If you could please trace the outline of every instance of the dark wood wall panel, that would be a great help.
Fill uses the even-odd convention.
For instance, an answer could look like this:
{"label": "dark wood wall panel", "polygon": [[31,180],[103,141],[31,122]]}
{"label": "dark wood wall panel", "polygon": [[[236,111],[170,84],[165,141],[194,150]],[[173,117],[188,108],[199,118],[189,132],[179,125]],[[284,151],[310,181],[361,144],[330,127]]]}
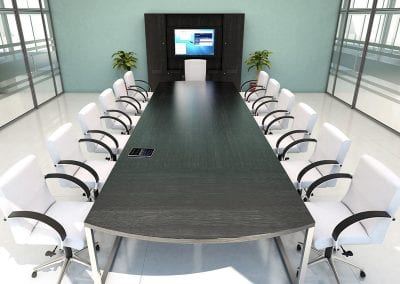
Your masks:
{"label": "dark wood wall panel", "polygon": [[173,28],[194,28],[211,27],[216,30],[215,56],[207,58],[207,80],[233,82],[238,89],[240,85],[242,60],[244,21],[244,14],[145,14],[145,22],[148,74],[148,78],[151,85],[155,88],[159,82],[164,82],[184,80],[184,57],[176,57],[173,53]]}

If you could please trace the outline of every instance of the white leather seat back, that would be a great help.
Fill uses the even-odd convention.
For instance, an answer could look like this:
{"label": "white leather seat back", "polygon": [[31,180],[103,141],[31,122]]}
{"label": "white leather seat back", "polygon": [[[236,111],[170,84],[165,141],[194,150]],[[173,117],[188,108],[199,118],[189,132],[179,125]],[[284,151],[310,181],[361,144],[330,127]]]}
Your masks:
{"label": "white leather seat back", "polygon": [[[48,209],[55,201],[54,197],[48,191],[44,178],[34,155],[29,155],[15,164],[0,177],[0,208],[5,218],[14,211],[33,211],[41,213],[45,213]],[[37,221],[23,218],[11,218],[7,220],[16,243],[22,244],[26,243],[32,231],[37,223]]]}
{"label": "white leather seat back", "polygon": [[266,96],[270,96],[275,99],[278,98],[279,93],[280,89],[280,83],[276,80],[272,78],[268,81],[267,89],[265,93]]}
{"label": "white leather seat back", "polygon": [[[288,89],[282,88],[279,94],[278,98],[278,102],[276,106],[277,111],[278,110],[286,110],[290,113],[292,110],[295,103],[295,95],[290,91]],[[288,119],[284,119],[286,120],[281,121],[280,126],[284,129],[288,127],[289,121]],[[278,116],[284,114],[277,114]]]}
{"label": "white leather seat back", "polygon": [[[100,107],[102,114],[107,115],[107,110],[111,110],[112,109],[117,110],[119,109],[115,101],[115,97],[111,88],[106,88],[99,96],[99,101]],[[107,128],[112,128],[113,124],[111,120],[109,119],[105,119],[105,124]],[[115,113],[110,115],[115,116]]]}
{"label": "white leather seat back", "polygon": [[127,87],[134,86],[135,86],[135,80],[134,75],[132,71],[127,71],[124,75],[123,77],[126,85]]}
{"label": "white leather seat back", "polygon": [[106,88],[99,96],[99,102],[102,113],[105,114],[108,109],[118,109],[118,107],[115,101],[115,97],[112,89],[110,88]]}
{"label": "white leather seat back", "polygon": [[[371,156],[363,155],[354,173],[351,185],[347,193],[342,201],[353,213],[376,210],[381,211],[386,211],[394,218],[397,210],[400,205],[400,178],[382,163]],[[388,227],[392,220],[389,218],[373,218],[361,221],[361,223],[367,232],[370,238],[372,243],[382,243]]]}
{"label": "white leather seat back", "polygon": [[[84,135],[88,138],[99,139],[100,139],[104,136],[101,134],[88,134],[87,131],[90,130],[103,130],[103,127],[101,123],[100,117],[100,113],[95,103],[93,102],[92,102],[83,107],[78,113],[80,125]],[[96,146],[96,144],[92,143],[85,143],[89,152],[95,152]]]}
{"label": "white leather seat back", "polygon": [[269,79],[269,74],[266,72],[262,70],[261,72],[260,70],[257,80],[257,86],[264,88],[267,88],[268,83]]}
{"label": "white leather seat back", "polygon": [[113,84],[113,90],[116,97],[118,98],[122,96],[127,96],[128,94],[126,88],[125,83],[123,79],[117,79]]}
{"label": "white leather seat back", "polygon": [[184,59],[185,67],[185,81],[205,81],[206,79],[206,65],[207,61],[203,59],[186,59],[185,61]]}
{"label": "white leather seat back", "polygon": [[[300,103],[293,109],[293,115],[294,117],[292,125],[292,130],[307,130],[308,134],[293,134],[290,136],[297,140],[303,138],[308,137],[312,132],[314,127],[317,120],[317,114],[311,107],[304,103]],[[298,147],[301,152],[307,151],[308,145],[310,143],[300,143]]]}
{"label": "white leather seat back", "polygon": [[[312,163],[321,160],[335,160],[342,165],[347,154],[351,144],[351,140],[341,131],[330,123],[324,123],[318,136],[317,143],[313,154],[309,160]],[[318,171],[323,175],[327,175],[333,173],[340,172],[340,166],[336,165],[330,166],[326,165],[324,166],[317,167]],[[334,186],[336,183],[336,179],[328,182],[327,186]]]}
{"label": "white leather seat back", "polygon": [[71,123],[66,123],[60,127],[54,132],[50,136],[47,140],[47,146],[49,153],[54,165],[58,166],[56,166],[57,172],[64,173],[71,175],[74,175],[78,168],[76,166],[66,165],[57,165],[60,160],[74,160],[84,162],[85,160],[82,154],[79,144],[78,140],[74,134]]}

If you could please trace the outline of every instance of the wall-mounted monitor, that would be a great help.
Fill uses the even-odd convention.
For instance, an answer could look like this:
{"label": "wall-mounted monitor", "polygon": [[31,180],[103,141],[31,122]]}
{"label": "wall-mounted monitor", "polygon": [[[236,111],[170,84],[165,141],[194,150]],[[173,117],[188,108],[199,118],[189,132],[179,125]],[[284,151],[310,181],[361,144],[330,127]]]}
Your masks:
{"label": "wall-mounted monitor", "polygon": [[214,56],[215,50],[214,46],[215,34],[215,29],[207,29],[174,29],[174,36],[175,56]]}

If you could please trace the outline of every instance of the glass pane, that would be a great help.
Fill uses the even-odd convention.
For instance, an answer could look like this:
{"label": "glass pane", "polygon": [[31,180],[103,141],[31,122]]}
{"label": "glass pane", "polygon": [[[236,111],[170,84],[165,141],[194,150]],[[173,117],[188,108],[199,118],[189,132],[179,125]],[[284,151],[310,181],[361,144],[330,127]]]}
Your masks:
{"label": "glass pane", "polygon": [[[394,37],[393,26],[397,26],[396,29],[398,29],[399,14],[394,14],[388,32],[386,43],[384,47],[379,45],[370,47],[368,49],[358,97],[356,107],[366,113],[392,128],[400,132],[400,64],[399,53],[400,47],[393,44]],[[385,15],[380,15],[390,20],[390,14]],[[375,19],[374,25],[378,25]],[[383,33],[383,38],[386,36]]]}
{"label": "glass pane", "polygon": [[41,15],[39,14],[20,14],[22,27],[26,43],[30,70],[32,75],[37,101],[40,104],[55,96],[56,94],[54,87],[54,83],[52,75],[50,61],[46,43],[44,30]]}
{"label": "glass pane", "polygon": [[40,8],[38,0],[16,0],[18,9],[19,8]]}
{"label": "glass pane", "polygon": [[373,0],[351,0],[350,8],[372,8]]}
{"label": "glass pane", "polygon": [[347,23],[343,45],[335,88],[334,95],[349,104],[352,104],[356,83],[358,76],[364,44],[365,36],[368,27],[369,15],[365,14],[350,14]]}
{"label": "glass pane", "polygon": [[333,92],[334,77],[336,73],[336,71],[338,67],[339,53],[340,51],[341,39],[343,35],[344,29],[345,14],[341,12],[339,19],[337,32],[334,44],[332,57],[332,61],[330,67],[328,82],[327,91],[330,94],[334,93]]}
{"label": "glass pane", "polygon": [[3,2],[3,7],[6,8],[13,8],[12,4],[12,0],[0,0],[1,1]]}
{"label": "glass pane", "polygon": [[1,34],[0,63],[0,125],[3,125],[30,110],[34,107],[25,66],[24,58],[21,49],[18,33],[11,34],[17,30],[14,14],[8,13],[0,12],[0,28]]}

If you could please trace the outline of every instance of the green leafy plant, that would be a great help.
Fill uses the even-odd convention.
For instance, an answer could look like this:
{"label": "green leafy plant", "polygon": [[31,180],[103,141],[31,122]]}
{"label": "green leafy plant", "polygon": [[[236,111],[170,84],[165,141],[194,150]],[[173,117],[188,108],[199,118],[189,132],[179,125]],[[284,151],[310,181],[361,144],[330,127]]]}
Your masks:
{"label": "green leafy plant", "polygon": [[116,69],[120,69],[128,71],[132,68],[136,68],[137,58],[134,56],[137,55],[133,52],[126,52],[121,50],[116,52],[112,55],[113,61],[113,68]]}
{"label": "green leafy plant", "polygon": [[255,51],[254,53],[250,53],[249,57],[247,58],[245,62],[248,67],[248,71],[255,67],[257,71],[257,74],[262,70],[265,65],[268,69],[269,68],[271,67],[270,56],[273,52],[266,50],[263,50],[259,51]]}

